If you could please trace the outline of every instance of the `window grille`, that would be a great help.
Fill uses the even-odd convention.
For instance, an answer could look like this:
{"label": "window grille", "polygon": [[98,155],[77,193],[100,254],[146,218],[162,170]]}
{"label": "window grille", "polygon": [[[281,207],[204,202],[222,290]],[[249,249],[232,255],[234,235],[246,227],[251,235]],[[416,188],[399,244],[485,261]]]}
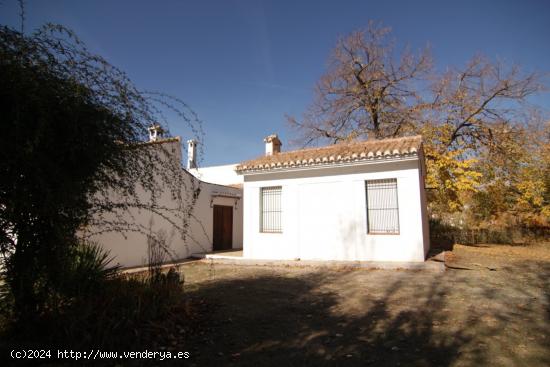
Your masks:
{"label": "window grille", "polygon": [[397,179],[383,179],[379,180],[370,180],[366,181],[367,219],[367,232],[370,234],[399,234],[399,213],[397,189]]}
{"label": "window grille", "polygon": [[275,233],[282,233],[282,216],[281,197],[282,189],[279,185],[278,187],[267,187],[261,188],[260,209],[260,232]]}

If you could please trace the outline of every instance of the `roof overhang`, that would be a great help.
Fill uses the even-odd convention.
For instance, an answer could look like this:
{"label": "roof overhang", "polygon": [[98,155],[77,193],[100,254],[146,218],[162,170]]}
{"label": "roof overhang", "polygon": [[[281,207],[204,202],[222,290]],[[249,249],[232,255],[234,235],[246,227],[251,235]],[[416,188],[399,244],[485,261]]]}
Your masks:
{"label": "roof overhang", "polygon": [[372,165],[385,164],[394,162],[413,161],[420,159],[418,153],[416,152],[407,155],[383,157],[385,156],[371,157],[366,159],[360,158],[351,158],[347,160],[343,160],[336,162],[309,162],[297,164],[275,165],[270,165],[266,167],[241,169],[241,170],[236,169],[237,174],[245,176],[248,175],[256,175],[283,172],[289,172],[309,170],[318,170],[330,168],[347,167],[366,165]]}
{"label": "roof overhang", "polygon": [[214,191],[211,193],[210,202],[210,207],[213,208],[215,198],[223,198],[230,199],[234,200],[234,209],[237,210],[237,208],[239,200],[241,200],[242,196],[241,194],[236,193],[222,192],[218,191]]}

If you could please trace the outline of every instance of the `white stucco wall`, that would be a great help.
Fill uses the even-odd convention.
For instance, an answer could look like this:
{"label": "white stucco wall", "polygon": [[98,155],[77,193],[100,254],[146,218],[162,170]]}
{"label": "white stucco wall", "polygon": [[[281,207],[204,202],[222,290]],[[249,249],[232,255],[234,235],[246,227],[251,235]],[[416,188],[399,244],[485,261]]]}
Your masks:
{"label": "white stucco wall", "polygon": [[[242,190],[235,188],[201,182],[182,168],[186,187],[200,187],[200,193],[190,217],[188,218],[189,228],[185,236],[181,236],[179,232],[165,219],[148,211],[135,209],[131,211],[133,218],[129,216],[125,219],[134,221],[141,224],[147,228],[151,224],[151,230],[155,232],[164,231],[168,239],[167,244],[170,250],[170,255],[166,261],[186,258],[195,253],[212,251],[213,223],[213,205],[225,205],[234,207],[233,218],[233,248],[242,248],[243,228],[243,221]],[[146,233],[130,232],[107,232],[92,236],[91,240],[98,242],[115,257],[114,263],[118,263],[124,267],[142,266],[148,264],[148,254],[147,237]],[[159,201],[159,205],[173,208],[175,204],[168,193],[164,193]],[[162,144],[174,144],[174,152],[180,152],[179,142],[170,142]],[[185,196],[191,192],[183,186],[182,191]],[[142,189],[139,197],[146,198],[146,194]],[[174,159],[178,159],[181,165],[181,155],[176,155]],[[234,196],[234,198],[218,196],[220,195]]]}
{"label": "white stucco wall", "polygon": [[228,185],[243,184],[243,176],[237,174],[235,170],[237,164],[230,164],[232,165],[227,165],[206,167],[202,167],[194,169],[190,169],[189,172],[202,181],[210,183],[218,184],[223,185]]}
{"label": "white stucco wall", "polygon": [[[423,207],[425,203],[423,181],[419,174],[419,159],[391,162],[362,164],[325,168],[313,168],[274,173],[245,174],[244,191],[244,256],[249,258],[266,259],[342,260],[385,261],[424,261],[429,245],[427,233],[427,219]],[[367,233],[365,180],[396,178],[398,191],[400,234],[396,235],[376,235]],[[283,229],[282,233],[260,233],[260,187],[282,186],[282,215]]]}

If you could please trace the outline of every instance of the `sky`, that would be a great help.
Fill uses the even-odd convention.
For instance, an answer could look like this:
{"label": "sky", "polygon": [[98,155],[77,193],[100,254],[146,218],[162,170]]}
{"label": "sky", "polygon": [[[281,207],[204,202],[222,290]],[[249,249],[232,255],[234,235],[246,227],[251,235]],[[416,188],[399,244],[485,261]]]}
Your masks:
{"label": "sky", "polygon": [[[182,99],[195,111],[203,122],[204,138],[204,154],[201,165],[206,166],[236,163],[264,154],[264,136],[277,132],[283,143],[283,150],[293,148],[287,143],[294,137],[286,122],[285,115],[300,117],[313,100],[315,83],[326,70],[328,58],[338,39],[355,30],[366,27],[370,19],[392,28],[392,36],[399,46],[409,45],[414,50],[430,45],[437,69],[463,65],[473,56],[479,53],[511,63],[519,63],[527,71],[550,72],[550,0],[452,1],[437,0],[393,1],[354,1],[348,0],[318,1],[257,0],[147,1],[135,0],[121,1],[26,0],[26,15],[25,28],[27,32],[47,22],[62,24],[74,30],[90,50],[103,56],[112,64],[125,71],[139,89],[165,92]],[[19,4],[14,0],[0,0],[0,23],[20,28]],[[170,132],[187,140],[192,134],[185,125],[174,118],[169,124]],[[550,108],[550,96],[546,94],[536,98],[537,103]]]}

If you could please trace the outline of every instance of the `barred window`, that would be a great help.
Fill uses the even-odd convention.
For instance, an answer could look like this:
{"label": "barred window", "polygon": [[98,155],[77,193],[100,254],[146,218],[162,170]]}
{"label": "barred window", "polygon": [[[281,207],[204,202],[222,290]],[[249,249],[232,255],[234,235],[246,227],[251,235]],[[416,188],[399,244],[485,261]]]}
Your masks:
{"label": "barred window", "polygon": [[383,179],[379,180],[370,180],[366,181],[367,214],[367,232],[370,234],[399,234],[399,214],[397,190],[397,179]]}
{"label": "barred window", "polygon": [[261,188],[260,209],[260,232],[275,233],[282,233],[282,218],[281,195],[282,189],[280,185],[276,187],[267,187]]}

